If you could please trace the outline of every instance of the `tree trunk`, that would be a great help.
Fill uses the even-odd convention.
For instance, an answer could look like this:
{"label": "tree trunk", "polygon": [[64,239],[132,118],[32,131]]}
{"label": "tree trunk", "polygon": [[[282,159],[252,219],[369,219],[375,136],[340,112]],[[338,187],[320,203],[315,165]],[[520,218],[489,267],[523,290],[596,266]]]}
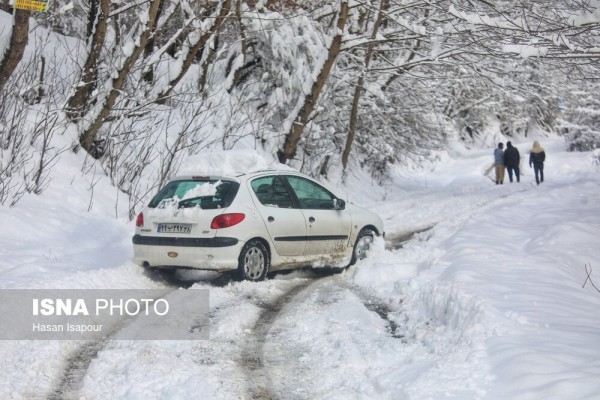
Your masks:
{"label": "tree trunk", "polygon": [[152,0],[149,7],[147,24],[140,36],[133,51],[127,58],[120,69],[116,71],[116,75],[112,80],[112,88],[104,102],[104,105],[92,123],[84,133],[80,137],[80,143],[84,149],[94,157],[98,158],[101,156],[93,151],[95,138],[100,128],[114,106],[119,95],[126,82],[127,77],[132,67],[143,52],[155,24],[158,11],[161,0]]}
{"label": "tree trunk", "polygon": [[207,94],[205,90],[204,91],[207,81],[209,68],[216,58],[217,52],[219,45],[219,35],[217,31],[212,46],[207,47],[208,54],[202,67],[198,81],[198,88],[204,98],[205,98]]}
{"label": "tree trunk", "polygon": [[342,155],[342,165],[344,170],[346,169],[348,162],[350,153],[355,136],[358,123],[358,119],[360,98],[362,94],[364,83],[364,77],[369,67],[375,45],[374,41],[376,38],[383,19],[384,10],[386,9],[388,0],[381,0],[380,7],[377,17],[373,26],[373,30],[371,36],[372,41],[368,44],[366,51],[364,71],[360,76],[355,87],[350,117],[349,128],[344,149]]}
{"label": "tree trunk", "polygon": [[71,97],[67,100],[66,114],[70,120],[74,120],[76,117],[84,114],[90,101],[90,94],[96,86],[97,70],[107,31],[107,25],[110,6],[110,0],[100,0],[99,7],[92,7],[92,10],[97,9],[97,17],[90,17],[96,20],[95,31],[88,25],[88,33],[93,34],[91,44],[91,48],[85,63],[84,64],[80,81]]}
{"label": "tree trunk", "polygon": [[243,24],[241,8],[242,0],[237,1],[235,16],[239,27],[240,41],[240,49],[242,57],[242,61],[240,66],[235,69],[233,78],[227,92],[231,92],[233,89],[239,82],[242,75],[244,66],[246,65],[247,53],[247,40],[245,28]]}
{"label": "tree trunk", "polygon": [[86,37],[88,41],[92,36],[94,29],[98,16],[99,0],[90,0],[87,28]]}
{"label": "tree trunk", "polygon": [[15,11],[11,36],[8,48],[5,52],[0,62],[0,89],[2,89],[16,68],[23,56],[25,48],[28,42],[29,22],[30,11],[18,9]]}
{"label": "tree trunk", "polygon": [[278,158],[281,163],[285,163],[296,155],[297,147],[302,135],[304,127],[308,121],[316,105],[321,92],[330,74],[332,68],[341,50],[343,34],[348,16],[349,7],[347,0],[342,0],[337,21],[337,29],[329,49],[327,57],[312,87],[310,94],[305,96],[303,105],[295,119],[287,135],[282,149],[278,151]]}
{"label": "tree trunk", "polygon": [[[144,54],[145,58],[149,58],[153,54],[155,45],[156,24],[152,30],[152,35],[145,47]],[[143,73],[142,78],[145,81],[150,84],[154,83],[154,69],[153,65],[149,65],[146,71]],[[156,19],[159,20],[164,11],[165,3],[161,1],[157,15]]]}
{"label": "tree trunk", "polygon": [[213,35],[217,33],[225,19],[230,12],[231,8],[231,0],[225,0],[218,14],[215,19],[215,22],[209,31],[202,35],[198,41],[190,48],[184,60],[179,73],[175,78],[171,80],[164,90],[158,95],[157,100],[159,104],[164,102],[176,85],[178,84],[188,71],[200,50],[203,49]]}
{"label": "tree trunk", "polygon": [[45,95],[44,86],[43,86],[45,78],[45,73],[46,61],[45,56],[42,55],[41,58],[40,63],[41,61],[40,70],[39,84],[38,86],[37,95],[34,101],[35,104],[39,104],[44,96]]}

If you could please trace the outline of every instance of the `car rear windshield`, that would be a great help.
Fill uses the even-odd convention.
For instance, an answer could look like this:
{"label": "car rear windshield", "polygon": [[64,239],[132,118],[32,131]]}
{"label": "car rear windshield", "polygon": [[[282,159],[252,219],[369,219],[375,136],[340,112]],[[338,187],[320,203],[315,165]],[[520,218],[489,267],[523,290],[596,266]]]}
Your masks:
{"label": "car rear windshield", "polygon": [[149,208],[165,208],[169,207],[186,208],[199,207],[203,209],[214,209],[226,207],[230,205],[237,192],[239,185],[237,182],[218,180],[178,180],[169,182],[166,186],[162,188],[149,204]]}

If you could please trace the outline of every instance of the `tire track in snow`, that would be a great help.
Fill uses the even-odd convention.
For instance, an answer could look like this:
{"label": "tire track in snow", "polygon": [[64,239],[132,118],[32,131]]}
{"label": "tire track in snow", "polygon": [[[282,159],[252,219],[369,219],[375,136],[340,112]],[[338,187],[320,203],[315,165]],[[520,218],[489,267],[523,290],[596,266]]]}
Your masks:
{"label": "tire track in snow", "polygon": [[[55,390],[48,395],[48,400],[74,400],[79,399],[79,392],[83,384],[84,378],[92,362],[116,333],[127,325],[128,319],[125,319],[111,328],[108,334],[105,338],[98,340],[88,341],[73,352],[66,361],[66,366]],[[167,288],[173,289],[162,296],[164,297],[183,287],[186,289],[192,286],[197,281],[189,280],[178,280],[173,274],[169,274],[158,271],[157,272],[145,270],[144,275],[154,281],[162,284]],[[222,286],[226,285],[229,279],[227,276],[220,276],[208,282],[216,286]]]}
{"label": "tire track in snow", "polygon": [[343,282],[340,282],[340,286],[348,289],[359,299],[368,310],[377,314],[387,325],[387,331],[393,338],[404,339],[404,335],[400,331],[400,327],[394,320],[390,319],[390,315],[393,311],[391,306],[386,302],[379,298],[368,293],[360,287]]}
{"label": "tire track in snow", "polygon": [[[311,279],[294,286],[271,302],[260,305],[263,309],[253,327],[251,335],[242,351],[241,358],[239,362],[247,378],[247,389],[250,399],[270,399],[274,397],[271,392],[272,380],[264,360],[264,349],[271,328],[283,310],[296,296],[309,287],[327,276]],[[92,362],[115,334],[127,324],[126,320],[122,325],[115,325],[107,337],[101,340],[90,341],[79,347],[67,360],[65,369],[55,390],[47,396],[49,400],[77,399],[85,376]],[[343,285],[356,294],[369,310],[377,313],[380,317],[388,322],[390,332],[394,337],[397,328],[387,317],[390,311],[389,306],[364,293],[357,286]],[[147,277],[177,291],[182,287],[187,289],[194,284],[196,280],[184,281],[177,279],[173,274],[159,273],[148,273]],[[403,243],[409,240],[416,234],[432,228],[428,227],[420,230],[394,235],[390,235],[390,239],[386,241],[386,248],[397,249],[401,248]],[[230,276],[223,274],[208,282],[214,286],[224,286],[230,282]]]}
{"label": "tire track in snow", "polygon": [[[281,387],[281,385],[275,386],[265,358],[265,347],[268,343],[268,338],[273,326],[282,313],[294,300],[299,295],[324,279],[329,280],[335,280],[335,284],[349,290],[361,300],[367,309],[375,313],[387,322],[390,335],[397,338],[403,338],[398,332],[398,327],[388,316],[392,311],[389,305],[369,294],[357,286],[351,285],[339,279],[337,273],[332,271],[330,275],[322,275],[294,286],[271,302],[260,305],[263,309],[258,318],[251,329],[251,335],[247,340],[238,363],[243,370],[246,377],[247,394],[249,399],[272,399],[278,397],[271,391],[275,387]],[[390,235],[391,240],[386,240],[386,249],[400,249],[405,242],[413,238],[415,234],[421,233],[431,229],[432,227]]]}
{"label": "tire track in snow", "polygon": [[[318,289],[320,283],[332,282],[340,288],[348,290],[354,294],[364,305],[368,310],[374,312],[387,323],[390,336],[400,339],[404,338],[398,326],[388,316],[392,311],[391,307],[380,299],[366,293],[362,289],[341,280],[338,275],[333,273],[329,276],[318,276],[310,280],[294,286],[271,302],[267,304],[261,304],[262,310],[257,320],[251,329],[250,337],[246,339],[241,356],[238,362],[246,377],[246,399],[263,400],[281,398],[280,388],[290,387],[284,382],[279,382],[274,379],[270,370],[279,366],[279,362],[283,359],[286,365],[291,360],[291,364],[297,355],[292,354],[288,356],[277,351],[273,348],[269,348],[269,338],[285,336],[284,332],[273,333],[272,328],[283,314],[286,308],[298,302],[297,298],[303,293]],[[280,349],[285,349],[285,346],[277,346],[276,342],[271,343]]]}
{"label": "tire track in snow", "polygon": [[294,286],[270,303],[260,305],[263,309],[253,327],[252,332],[243,348],[240,360],[238,362],[246,376],[246,381],[248,398],[253,399],[270,399],[274,398],[271,388],[273,387],[272,379],[269,373],[268,368],[265,364],[265,346],[271,328],[285,307],[300,293],[320,279],[314,279],[306,281]]}
{"label": "tire track in snow", "polygon": [[49,400],[64,400],[79,399],[78,393],[83,383],[83,379],[91,362],[97,355],[100,350],[105,346],[108,339],[103,340],[89,342],[82,346],[73,354],[67,360],[67,366],[63,374],[58,386],[48,397]]}

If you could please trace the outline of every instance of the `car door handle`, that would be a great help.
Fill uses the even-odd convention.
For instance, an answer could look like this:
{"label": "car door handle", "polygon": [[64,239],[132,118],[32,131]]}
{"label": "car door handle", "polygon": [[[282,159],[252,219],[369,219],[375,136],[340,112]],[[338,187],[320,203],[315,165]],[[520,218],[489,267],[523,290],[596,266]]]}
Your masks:
{"label": "car door handle", "polygon": [[272,222],[276,219],[274,217],[270,216],[269,215],[268,220],[270,222]]}
{"label": "car door handle", "polygon": [[310,217],[309,220],[310,224],[311,223],[315,222],[315,218],[314,217]]}

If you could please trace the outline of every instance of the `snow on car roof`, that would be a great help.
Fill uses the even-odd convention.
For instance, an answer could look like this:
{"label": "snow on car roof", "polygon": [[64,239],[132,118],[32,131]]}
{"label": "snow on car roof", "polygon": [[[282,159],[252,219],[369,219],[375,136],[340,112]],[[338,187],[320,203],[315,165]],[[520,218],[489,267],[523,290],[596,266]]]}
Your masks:
{"label": "snow on car roof", "polygon": [[214,151],[208,154],[197,155],[191,156],[183,162],[178,175],[183,176],[207,176],[236,177],[255,172],[279,170],[297,171],[286,165],[279,163],[276,159],[268,160],[259,154],[254,150],[234,150],[222,151]]}

